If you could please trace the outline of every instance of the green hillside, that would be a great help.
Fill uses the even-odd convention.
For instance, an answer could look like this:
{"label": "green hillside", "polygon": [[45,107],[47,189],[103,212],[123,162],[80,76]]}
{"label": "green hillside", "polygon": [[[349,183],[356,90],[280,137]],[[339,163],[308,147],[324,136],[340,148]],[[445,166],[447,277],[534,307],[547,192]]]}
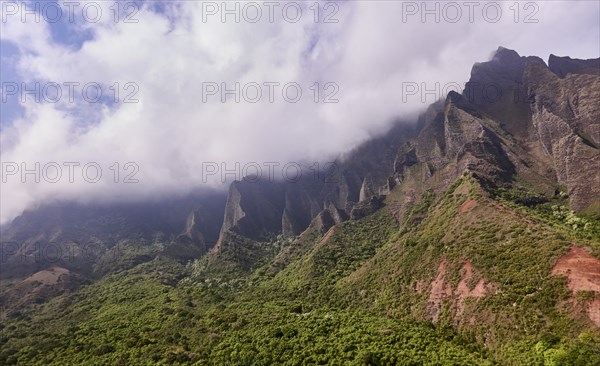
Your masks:
{"label": "green hillside", "polygon": [[[599,254],[598,219],[577,217],[562,207],[564,199],[559,195],[544,203],[526,206],[512,194],[501,192],[494,198],[480,188],[476,180],[466,174],[440,195],[427,192],[399,224],[393,216],[394,194],[389,195],[385,207],[364,218],[339,224],[324,236],[309,232],[293,241],[275,238],[270,242],[239,241],[236,245],[238,254],[244,245],[259,246],[262,257],[206,257],[184,265],[166,256],[109,275],[74,292],[67,291],[44,304],[34,304],[8,316],[2,324],[0,364],[107,365],[145,364],[300,365],[327,364],[384,365],[593,365],[600,364],[600,333],[585,316],[585,306],[598,295],[593,292],[570,293],[565,276],[550,275],[555,262],[575,244]],[[218,271],[219,265],[227,261],[227,271]]]}

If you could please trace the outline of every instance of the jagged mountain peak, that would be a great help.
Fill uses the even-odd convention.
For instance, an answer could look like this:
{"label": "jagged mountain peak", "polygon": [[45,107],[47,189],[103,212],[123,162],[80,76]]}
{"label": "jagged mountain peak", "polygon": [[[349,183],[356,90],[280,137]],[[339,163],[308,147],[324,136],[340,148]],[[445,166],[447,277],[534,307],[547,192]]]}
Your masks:
{"label": "jagged mountain peak", "polygon": [[519,54],[519,53],[514,50],[500,46],[497,49],[494,53],[492,58],[491,59],[492,61],[501,63],[506,62],[515,62],[521,59],[522,58]]}
{"label": "jagged mountain peak", "polygon": [[527,61],[539,61],[543,63],[543,60],[538,57],[530,57],[520,56],[516,51],[502,47],[500,47],[493,55],[489,61],[476,63],[472,67],[470,83],[489,83],[493,81],[501,82],[499,81],[509,80],[519,82],[522,80],[522,75],[524,66]]}
{"label": "jagged mountain peak", "polygon": [[[530,70],[540,69],[541,77],[556,77],[541,58],[533,56],[520,56],[516,51],[500,47],[489,61],[476,64],[464,93],[450,92],[445,100],[432,104],[419,118],[415,133],[400,133],[396,128],[381,140],[389,142],[396,140],[395,144],[386,144],[385,149],[395,149],[395,154],[383,153],[384,149],[372,141],[346,155],[333,184],[312,183],[317,187],[309,196],[313,206],[322,207],[330,202],[352,219],[352,210],[358,210],[357,204],[371,202],[369,198],[388,193],[400,181],[414,179],[421,179],[421,186],[441,190],[466,169],[473,171],[490,187],[511,185],[516,176],[528,177],[541,176],[535,183],[542,191],[550,191],[560,184],[567,184],[574,195],[574,208],[583,210],[584,190],[576,188],[594,182],[593,173],[583,166],[578,171],[582,176],[567,183],[562,174],[555,175],[556,162],[565,159],[564,153],[537,154],[549,142],[540,140],[549,127],[538,121],[539,105],[535,103],[537,89],[544,88],[533,80]],[[270,216],[268,228],[285,227],[276,231],[288,234],[299,234],[320,211],[302,210],[290,206],[290,192],[304,191],[300,188],[306,181],[281,188],[288,192],[270,203],[269,207],[278,207],[276,211],[262,210],[253,219],[249,214],[238,220],[234,219],[236,210],[226,212],[227,227],[246,228],[239,232],[256,238],[254,225],[246,226],[254,220],[264,221],[265,215]],[[242,200],[249,207],[263,200],[248,187]],[[443,178],[435,183],[429,182],[438,174],[444,174]],[[568,133],[562,130],[554,138],[567,138]],[[554,105],[562,103],[559,95],[553,95]],[[582,124],[571,119],[567,123],[574,127]],[[526,163],[519,156],[531,154]],[[484,93],[496,88],[497,95]],[[580,60],[572,60],[573,65],[580,65]],[[295,217],[295,222],[300,224],[292,225],[290,220]],[[583,125],[594,123],[586,120]],[[581,69],[573,68],[575,73]]]}
{"label": "jagged mountain peak", "polygon": [[569,74],[581,74],[600,75],[600,59],[590,59],[588,60],[574,59],[570,57],[562,57],[551,54],[549,58],[548,66],[551,71],[561,78],[565,78]]}

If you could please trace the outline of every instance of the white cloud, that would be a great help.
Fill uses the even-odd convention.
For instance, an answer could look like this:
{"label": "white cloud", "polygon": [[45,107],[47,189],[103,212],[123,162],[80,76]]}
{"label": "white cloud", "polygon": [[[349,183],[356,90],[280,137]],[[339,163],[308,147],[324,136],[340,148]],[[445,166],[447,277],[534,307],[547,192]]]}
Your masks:
{"label": "white cloud", "polygon": [[[1,222],[7,222],[26,208],[55,199],[101,200],[141,198],[171,192],[184,192],[203,184],[202,162],[259,162],[325,161],[386,128],[394,118],[413,114],[432,101],[432,96],[424,103],[417,97],[402,101],[402,83],[466,83],[472,63],[485,60],[500,45],[518,50],[521,54],[546,57],[551,53],[581,58],[598,57],[598,2],[538,2],[537,24],[521,22],[533,9],[520,9],[518,24],[514,22],[511,2],[500,2],[504,13],[498,23],[487,22],[478,11],[472,24],[465,13],[458,23],[436,22],[431,15],[424,24],[417,15],[408,16],[408,22],[401,21],[406,4],[399,1],[352,1],[340,3],[335,24],[314,23],[311,3],[303,3],[304,14],[298,23],[285,22],[278,11],[272,24],[265,12],[260,23],[221,21],[215,16],[208,16],[209,22],[202,22],[203,2],[165,3],[166,10],[159,13],[145,6],[135,16],[139,23],[115,23],[108,15],[96,24],[79,23],[79,31],[92,30],[94,36],[78,50],[52,40],[48,23],[25,24],[14,20],[2,24],[2,41],[18,43],[21,53],[19,64],[20,77],[28,81],[77,82],[98,82],[108,86],[119,81],[121,100],[134,89],[122,90],[127,81],[139,86],[138,103],[110,105],[90,104],[80,98],[70,104],[65,96],[56,104],[25,102],[26,116],[2,129],[2,161],[28,164],[54,162],[97,162],[103,169],[103,179],[95,184],[85,182],[79,174],[71,184],[65,176],[59,183],[35,183],[30,175],[23,184],[18,175],[8,176],[2,186]],[[274,103],[268,103],[266,93],[258,104],[222,102],[215,95],[202,102],[203,82],[232,83],[299,82],[304,95],[299,103],[285,103],[278,87]],[[311,84],[333,82],[340,87],[337,104],[314,103]],[[113,162],[120,162],[120,182],[126,173],[122,165],[134,161],[139,167],[138,184],[114,184]],[[111,14],[105,2],[104,14]],[[322,15],[336,9],[328,8]]]}

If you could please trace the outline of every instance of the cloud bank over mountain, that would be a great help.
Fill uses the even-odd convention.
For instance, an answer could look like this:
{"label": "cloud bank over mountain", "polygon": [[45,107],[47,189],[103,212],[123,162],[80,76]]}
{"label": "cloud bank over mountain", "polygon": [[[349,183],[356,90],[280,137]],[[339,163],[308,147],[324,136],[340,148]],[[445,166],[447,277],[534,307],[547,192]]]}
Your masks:
{"label": "cloud bank over mountain", "polygon": [[[76,22],[69,22],[67,5],[59,1],[63,16],[57,23],[29,14],[23,19],[24,8],[2,7],[2,66],[13,71],[3,73],[1,137],[2,180],[0,221],[4,224],[28,208],[54,200],[102,201],[146,198],[186,192],[199,187],[223,187],[222,178],[235,179],[260,167],[266,179],[268,167],[297,162],[324,164],[402,119],[407,120],[450,90],[465,85],[473,62],[486,60],[499,44],[544,59],[551,53],[582,58],[599,57],[599,4],[595,2],[453,2],[432,2],[424,9],[422,2],[380,1],[319,2],[273,3],[230,3],[224,10],[221,2],[150,2],[128,8],[109,2],[87,2],[74,10]],[[39,8],[39,12],[51,19],[57,9]],[[225,178],[221,174],[224,167],[231,171]],[[19,111],[8,114],[9,106]]]}

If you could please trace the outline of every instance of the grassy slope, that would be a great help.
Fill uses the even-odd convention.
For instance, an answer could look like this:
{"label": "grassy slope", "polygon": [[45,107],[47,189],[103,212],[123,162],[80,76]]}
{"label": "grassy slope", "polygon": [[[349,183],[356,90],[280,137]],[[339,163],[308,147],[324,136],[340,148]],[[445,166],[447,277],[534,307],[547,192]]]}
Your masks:
{"label": "grassy slope", "polygon": [[[565,278],[549,276],[551,269],[557,258],[568,251],[572,243],[589,248],[596,254],[600,248],[599,236],[572,230],[554,218],[544,214],[544,210],[537,211],[506,202],[502,205],[488,198],[471,179],[463,178],[459,185],[435,202],[418,209],[427,211],[425,218],[417,226],[405,228],[399,238],[386,246],[359,270],[339,283],[338,287],[346,303],[370,308],[393,317],[410,317],[422,320],[428,319],[426,308],[429,296],[428,289],[417,291],[417,282],[428,284],[434,280],[441,259],[446,259],[446,276],[452,287],[456,289],[465,260],[469,261],[476,270],[470,284],[471,289],[481,277],[494,283],[498,290],[478,301],[467,300],[463,314],[456,318],[456,302],[451,299],[443,303],[441,323],[458,327],[462,334],[487,346],[493,351],[494,358],[504,364],[544,364],[543,351],[547,351],[545,363],[560,353],[565,365],[579,352],[589,356],[589,362],[600,362],[598,355],[598,330],[572,312]],[[474,200],[476,205],[462,213],[459,208],[469,200]],[[571,342],[579,337],[585,341]]]}
{"label": "grassy slope", "polygon": [[[301,250],[291,251],[282,267],[252,257],[251,264],[243,262],[242,271],[262,265],[251,273],[235,279],[235,264],[223,275],[205,260],[186,267],[162,258],[106,277],[72,295],[66,294],[22,312],[4,324],[0,341],[0,364],[139,364],[363,364],[486,364],[486,359],[503,364],[600,364],[598,331],[572,311],[564,278],[548,276],[554,261],[574,243],[599,253],[600,245],[595,230],[576,230],[559,215],[551,215],[542,206],[532,209],[503,200],[501,205],[487,197],[470,177],[463,177],[439,198],[427,194],[399,226],[387,207],[366,218],[340,224],[326,240],[303,241]],[[471,261],[475,272],[470,287],[481,277],[495,284],[499,290],[477,301],[466,300],[462,317],[456,317],[456,298],[445,299],[437,326],[430,325],[427,307],[429,286],[442,259],[447,260],[446,279],[455,289],[465,260]],[[462,213],[460,207],[471,199],[477,203]],[[273,256],[274,243],[270,243],[264,253]],[[419,280],[426,290],[417,291]],[[237,258],[227,258],[229,265]]]}

